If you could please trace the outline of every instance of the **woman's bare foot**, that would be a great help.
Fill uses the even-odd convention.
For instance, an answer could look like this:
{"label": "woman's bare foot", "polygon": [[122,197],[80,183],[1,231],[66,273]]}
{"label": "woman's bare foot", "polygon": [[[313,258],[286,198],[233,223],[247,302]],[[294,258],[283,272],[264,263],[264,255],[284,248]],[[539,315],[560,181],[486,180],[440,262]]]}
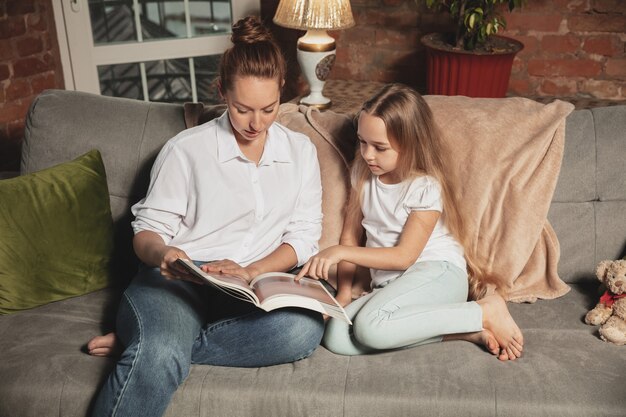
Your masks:
{"label": "woman's bare foot", "polygon": [[511,316],[504,300],[498,293],[486,296],[476,302],[481,306],[483,314],[483,327],[494,335],[501,349],[498,359],[502,360],[514,360],[521,357],[523,349],[523,336],[519,328]]}
{"label": "woman's bare foot", "polygon": [[97,336],[93,338],[88,342],[87,346],[87,350],[90,355],[94,356],[109,357],[114,356],[118,356],[121,352],[121,346],[117,338],[115,333],[112,332],[102,336]]}
{"label": "woman's bare foot", "polygon": [[489,352],[496,356],[500,353],[500,347],[495,337],[492,332],[486,329],[484,329],[481,331],[466,333],[447,335],[444,336],[443,341],[457,340],[461,340],[468,341],[483,347]]}

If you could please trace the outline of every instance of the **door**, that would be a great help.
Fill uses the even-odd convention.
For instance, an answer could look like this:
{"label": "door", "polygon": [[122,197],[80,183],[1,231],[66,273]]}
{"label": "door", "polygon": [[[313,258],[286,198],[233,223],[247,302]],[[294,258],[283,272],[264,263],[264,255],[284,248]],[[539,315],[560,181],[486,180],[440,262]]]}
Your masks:
{"label": "door", "polygon": [[215,82],[220,54],[230,46],[230,35],[232,23],[249,14],[259,14],[259,0],[53,0],[53,5],[65,80],[66,88],[98,94],[152,101],[178,102],[201,101],[208,103],[217,102]]}

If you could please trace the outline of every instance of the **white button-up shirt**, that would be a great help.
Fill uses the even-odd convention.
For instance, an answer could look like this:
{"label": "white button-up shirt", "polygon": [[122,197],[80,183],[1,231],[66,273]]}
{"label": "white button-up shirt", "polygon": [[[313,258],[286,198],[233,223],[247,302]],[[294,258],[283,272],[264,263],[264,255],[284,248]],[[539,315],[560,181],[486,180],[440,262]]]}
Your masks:
{"label": "white button-up shirt", "polygon": [[299,266],[317,252],[322,220],[321,202],[322,194],[319,166],[315,147],[305,135],[292,131],[277,123],[273,123],[268,130],[263,153],[258,165],[246,158],[240,150],[232,131],[227,112],[220,117],[205,124],[183,131],[164,145],[152,167],[150,184],[146,197],[131,208],[136,218],[132,225],[134,232],[148,230],[158,233],[167,245],[175,246],[186,252],[192,259],[203,261],[230,259],[244,266],[267,256],[283,243],[289,244],[296,251]]}

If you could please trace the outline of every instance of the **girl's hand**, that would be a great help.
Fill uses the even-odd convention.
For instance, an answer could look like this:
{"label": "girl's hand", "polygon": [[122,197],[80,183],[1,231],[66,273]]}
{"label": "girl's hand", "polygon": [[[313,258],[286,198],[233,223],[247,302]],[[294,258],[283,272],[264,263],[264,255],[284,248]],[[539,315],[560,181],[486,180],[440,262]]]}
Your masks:
{"label": "girl's hand", "polygon": [[243,279],[248,283],[258,274],[254,271],[252,269],[243,267],[231,260],[224,259],[205,264],[201,266],[202,270],[208,273],[219,273],[238,277]]}
{"label": "girl's hand", "polygon": [[336,245],[323,250],[309,259],[295,278],[296,282],[305,275],[315,279],[319,279],[328,280],[329,276],[329,271],[332,266],[339,263],[343,260],[343,247],[339,245]]}

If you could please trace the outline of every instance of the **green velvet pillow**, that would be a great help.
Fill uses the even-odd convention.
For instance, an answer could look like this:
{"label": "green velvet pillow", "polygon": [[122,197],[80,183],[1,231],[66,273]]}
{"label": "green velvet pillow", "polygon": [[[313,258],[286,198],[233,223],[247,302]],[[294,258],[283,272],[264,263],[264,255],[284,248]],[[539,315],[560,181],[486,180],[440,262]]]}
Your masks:
{"label": "green velvet pillow", "polygon": [[0,181],[0,314],[7,314],[94,291],[106,287],[109,282],[109,267],[113,246],[113,229],[109,197],[104,166],[99,151],[93,150],[76,159],[35,173]]}

